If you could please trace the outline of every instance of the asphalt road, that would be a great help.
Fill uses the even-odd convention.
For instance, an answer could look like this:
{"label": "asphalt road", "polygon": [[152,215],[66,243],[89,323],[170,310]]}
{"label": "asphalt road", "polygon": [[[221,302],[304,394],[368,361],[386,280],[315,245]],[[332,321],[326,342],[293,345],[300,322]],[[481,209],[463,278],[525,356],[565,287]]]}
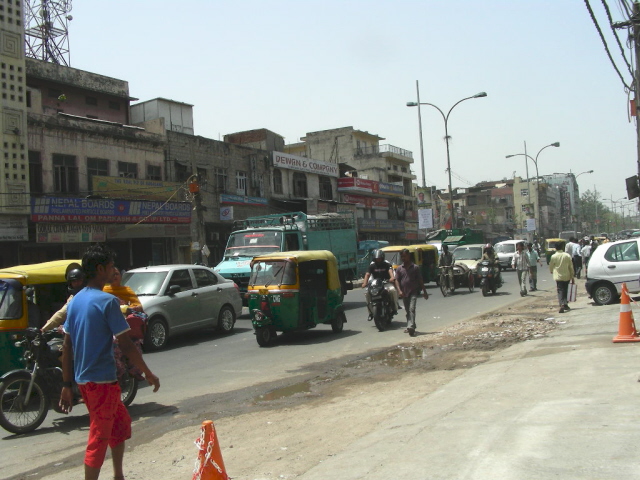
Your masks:
{"label": "asphalt road", "polygon": [[[174,416],[189,399],[203,395],[221,393],[305,374],[309,365],[337,358],[366,355],[372,350],[381,350],[406,341],[404,311],[400,312],[390,329],[379,333],[372,321],[368,323],[363,290],[359,289],[350,292],[345,299],[347,322],[342,333],[334,334],[329,325],[320,325],[315,329],[278,337],[272,347],[260,348],[256,341],[249,317],[246,313],[238,319],[233,334],[225,336],[213,331],[206,331],[188,334],[172,339],[167,349],[144,356],[153,372],[161,378],[161,389],[155,394],[146,386],[140,389],[132,407],[132,415],[136,422],[162,422],[162,411]],[[16,437],[0,429],[0,456],[3,460],[3,478],[18,478],[17,474],[38,471],[41,467],[83,452],[88,430],[88,416],[85,407],[79,404],[68,417],[51,411],[42,426],[31,434]],[[466,289],[458,291],[445,299],[436,285],[432,283],[429,288],[430,300],[418,300],[417,335],[425,335],[472,317],[506,306],[520,300],[516,275],[513,271],[503,272],[505,284],[495,296],[484,297],[477,287],[472,294]],[[555,289],[555,285],[545,265],[539,269],[538,289]]]}

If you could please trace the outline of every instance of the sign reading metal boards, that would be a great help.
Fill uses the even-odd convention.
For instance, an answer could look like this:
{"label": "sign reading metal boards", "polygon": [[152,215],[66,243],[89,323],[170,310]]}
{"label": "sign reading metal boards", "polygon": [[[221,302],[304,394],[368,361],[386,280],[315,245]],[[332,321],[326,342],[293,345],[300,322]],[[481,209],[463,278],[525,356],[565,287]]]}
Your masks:
{"label": "sign reading metal boards", "polygon": [[418,209],[419,229],[428,229],[433,228],[433,209]]}

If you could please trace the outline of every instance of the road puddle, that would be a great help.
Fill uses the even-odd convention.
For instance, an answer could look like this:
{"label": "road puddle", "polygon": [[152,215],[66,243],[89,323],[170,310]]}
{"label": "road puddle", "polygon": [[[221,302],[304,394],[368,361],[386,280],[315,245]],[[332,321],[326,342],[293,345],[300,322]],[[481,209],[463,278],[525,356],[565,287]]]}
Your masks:
{"label": "road puddle", "polygon": [[405,365],[411,362],[427,358],[427,351],[430,350],[433,356],[433,349],[428,347],[422,347],[416,346],[404,347],[400,346],[395,349],[377,353],[364,358],[364,362],[378,362],[385,365],[392,366],[396,366]]}
{"label": "road puddle", "polygon": [[311,381],[305,381],[288,386],[282,387],[254,397],[253,401],[258,402],[271,401],[293,396],[297,394],[306,394],[311,392]]}

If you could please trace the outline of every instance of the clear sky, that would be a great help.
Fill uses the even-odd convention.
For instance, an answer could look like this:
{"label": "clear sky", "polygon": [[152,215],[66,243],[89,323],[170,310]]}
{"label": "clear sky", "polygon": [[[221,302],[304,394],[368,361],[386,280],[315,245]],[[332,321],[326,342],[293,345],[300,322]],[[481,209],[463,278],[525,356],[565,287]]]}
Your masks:
{"label": "clear sky", "polygon": [[[608,58],[583,0],[237,0],[233,1],[201,0],[74,0],[69,30],[71,66],[128,81],[131,95],[145,101],[160,96],[194,105],[195,134],[216,139],[236,131],[265,128],[284,136],[287,143],[296,142],[308,132],[348,126],[380,135],[386,143],[412,151],[418,184],[421,178],[417,108],[406,107],[406,101],[416,101],[416,79],[420,84],[420,101],[436,104],[445,112],[459,100],[485,90],[487,97],[465,101],[453,110],[448,123],[451,140],[451,162],[454,188],[483,181],[526,175],[524,156],[504,159],[509,154],[527,153],[534,157],[543,146],[559,141],[562,147],[545,149],[538,158],[539,173],[595,171],[579,177],[580,192],[596,187],[603,197],[616,200],[626,195],[624,179],[637,173],[636,125],[628,117],[628,95]],[[427,185],[447,186],[444,122],[436,108],[422,106],[422,116]],[[615,42],[600,0],[590,1],[626,83],[632,80]],[[620,0],[607,0],[614,20],[623,20]],[[535,166],[530,162],[529,175],[535,176]]]}

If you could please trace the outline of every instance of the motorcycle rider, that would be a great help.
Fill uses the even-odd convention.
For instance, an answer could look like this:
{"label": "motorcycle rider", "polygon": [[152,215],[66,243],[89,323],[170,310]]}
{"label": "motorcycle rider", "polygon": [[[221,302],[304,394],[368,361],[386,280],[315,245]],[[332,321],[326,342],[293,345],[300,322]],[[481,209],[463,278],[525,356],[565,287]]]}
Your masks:
{"label": "motorcycle rider", "polygon": [[502,285],[501,271],[498,257],[496,255],[493,247],[489,242],[484,247],[482,256],[481,261],[485,260],[489,262],[490,266],[494,271],[496,283],[498,286]]}
{"label": "motorcycle rider", "polygon": [[[448,245],[442,245],[442,252],[440,256],[439,263],[439,267],[451,267],[454,263],[453,254],[449,252]],[[451,287],[453,286],[454,282],[454,275],[453,268],[447,268],[447,277]]]}
{"label": "motorcycle rider", "polygon": [[65,277],[67,282],[67,290],[70,295],[67,300],[64,306],[55,313],[46,323],[41,330],[43,332],[57,328],[65,322],[67,315],[67,307],[72,298],[85,286],[85,274],[81,266],[77,263],[72,263],[67,268]]}
{"label": "motorcycle rider", "polygon": [[[399,288],[393,271],[393,267],[391,263],[385,260],[385,253],[379,249],[374,252],[374,259],[370,264],[363,280],[362,288],[366,288],[371,280],[378,279],[386,280],[385,289],[392,300],[393,315],[396,315],[399,307],[398,302],[398,293]],[[371,309],[371,301],[368,290],[365,290],[365,296],[369,313],[368,321],[373,320],[373,313]]]}

